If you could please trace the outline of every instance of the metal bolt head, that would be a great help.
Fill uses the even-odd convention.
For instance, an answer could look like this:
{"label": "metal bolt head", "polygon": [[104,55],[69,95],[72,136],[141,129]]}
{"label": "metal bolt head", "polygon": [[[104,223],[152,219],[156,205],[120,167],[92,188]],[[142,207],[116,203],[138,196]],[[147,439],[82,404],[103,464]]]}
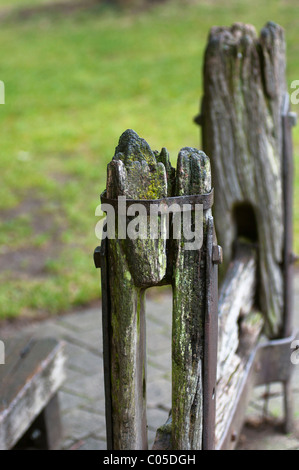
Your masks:
{"label": "metal bolt head", "polygon": [[201,114],[199,114],[194,118],[194,122],[200,126],[202,126],[203,120],[203,118]]}
{"label": "metal bolt head", "polygon": [[99,246],[95,249],[94,254],[94,263],[96,268],[100,268],[101,266],[102,255],[102,251],[100,246]]}
{"label": "metal bolt head", "polygon": [[218,245],[214,245],[213,247],[212,258],[213,263],[218,265],[222,264],[223,260],[223,252],[222,247]]}

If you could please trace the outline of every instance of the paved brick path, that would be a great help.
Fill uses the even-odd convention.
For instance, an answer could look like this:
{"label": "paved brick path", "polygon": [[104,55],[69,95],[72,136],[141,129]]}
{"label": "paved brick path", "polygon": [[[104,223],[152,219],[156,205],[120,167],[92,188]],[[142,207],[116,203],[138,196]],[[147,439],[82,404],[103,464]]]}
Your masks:
{"label": "paved brick path", "polygon": [[[66,343],[67,360],[67,379],[59,393],[64,431],[62,449],[106,449],[105,438],[104,398],[103,380],[101,322],[99,308],[89,310],[67,315],[25,328],[36,336],[52,336],[63,339]],[[157,295],[151,295],[147,303],[148,372],[148,403],[149,443],[153,442],[156,428],[166,421],[171,401],[170,373],[171,367],[170,353],[171,295],[160,291]],[[265,387],[258,388],[248,410],[248,423],[245,427],[239,445],[240,449],[299,449],[299,365],[294,380],[294,390],[297,430],[293,435],[286,436],[280,433],[278,419],[282,414],[282,395],[279,385],[273,385],[270,390],[271,394],[268,404],[268,415],[274,423],[261,423],[261,418],[265,413],[263,396],[265,392]],[[299,275],[296,275],[296,283],[295,307],[299,305]],[[295,324],[299,328],[299,311]]]}

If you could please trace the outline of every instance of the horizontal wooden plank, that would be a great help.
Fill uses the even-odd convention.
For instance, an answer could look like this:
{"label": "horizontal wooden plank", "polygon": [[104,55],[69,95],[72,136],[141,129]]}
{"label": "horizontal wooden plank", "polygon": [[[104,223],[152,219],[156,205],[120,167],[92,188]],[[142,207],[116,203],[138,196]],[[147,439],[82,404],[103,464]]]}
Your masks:
{"label": "horizontal wooden plank", "polygon": [[257,267],[257,256],[256,249],[249,244],[241,243],[236,249],[235,257],[229,267],[220,291],[219,302],[219,331],[218,364],[216,398],[216,446],[221,440],[234,406],[236,397],[244,376],[244,370],[248,357],[254,349],[260,335],[264,322],[263,316],[255,311]]}
{"label": "horizontal wooden plank", "polygon": [[0,367],[0,450],[11,448],[19,439],[57,391],[64,379],[64,371],[65,357],[63,349],[63,343],[51,338],[36,340],[27,337],[8,341],[6,346],[8,353],[6,357],[6,364]]}
{"label": "horizontal wooden plank", "polygon": [[[5,340],[5,365],[0,367],[0,382],[1,386],[17,367],[19,362],[20,354],[28,348],[28,344],[29,344],[32,338],[28,335],[22,335],[14,338]],[[0,408],[1,410],[1,403]]]}

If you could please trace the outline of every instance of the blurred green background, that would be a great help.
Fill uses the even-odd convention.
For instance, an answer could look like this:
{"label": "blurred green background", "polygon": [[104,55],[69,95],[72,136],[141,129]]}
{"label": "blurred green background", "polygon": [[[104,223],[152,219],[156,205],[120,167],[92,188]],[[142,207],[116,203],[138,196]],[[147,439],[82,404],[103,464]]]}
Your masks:
{"label": "blurred green background", "polygon": [[[203,55],[209,29],[214,25],[229,25],[237,21],[253,23],[259,31],[269,19],[285,27],[288,50],[288,82],[299,79],[299,27],[298,0],[248,0],[244,1],[198,0],[155,2],[150,8],[141,1],[118,1],[132,5],[126,8],[102,2],[80,9],[55,8],[27,15],[25,9],[50,2],[41,0],[0,0],[0,78],[6,85],[6,104],[0,106],[1,138],[0,167],[0,318],[19,316],[41,316],[65,311],[91,302],[99,297],[99,274],[93,266],[92,253],[98,242],[93,231],[96,223],[95,211],[101,191],[105,188],[106,166],[112,157],[120,135],[126,128],[132,128],[148,141],[153,149],[168,148],[174,162],[180,148],[186,146],[200,147],[199,132],[192,120],[197,113],[202,89],[202,67]],[[295,249],[299,252],[299,127],[294,132],[296,168],[295,199]]]}

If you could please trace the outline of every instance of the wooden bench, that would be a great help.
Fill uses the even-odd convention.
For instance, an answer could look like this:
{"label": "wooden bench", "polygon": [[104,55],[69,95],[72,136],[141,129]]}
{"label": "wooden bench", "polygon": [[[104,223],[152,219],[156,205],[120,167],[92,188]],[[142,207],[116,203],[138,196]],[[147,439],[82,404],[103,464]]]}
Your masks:
{"label": "wooden bench", "polygon": [[51,338],[39,339],[33,339],[27,336],[5,340],[5,364],[0,366],[0,450],[28,448],[56,449],[61,435],[61,427],[57,392],[64,379],[64,370],[65,358],[63,350],[63,343]]}

